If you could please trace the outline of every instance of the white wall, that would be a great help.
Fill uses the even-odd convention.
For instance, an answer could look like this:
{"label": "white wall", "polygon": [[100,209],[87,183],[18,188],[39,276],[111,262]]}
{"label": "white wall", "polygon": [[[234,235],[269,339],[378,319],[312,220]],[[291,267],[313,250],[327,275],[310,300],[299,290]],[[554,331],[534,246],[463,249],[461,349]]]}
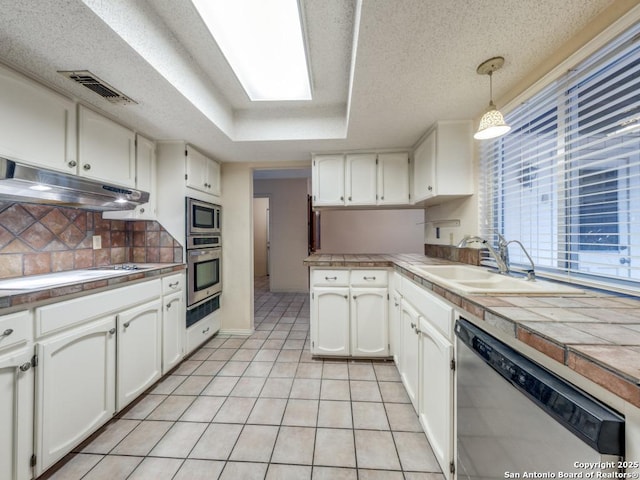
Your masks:
{"label": "white wall", "polygon": [[322,210],[321,215],[321,248],[319,253],[424,253],[424,211],[420,209],[404,209],[400,210]]}
{"label": "white wall", "polygon": [[268,274],[268,261],[267,257],[268,253],[267,245],[268,239],[268,220],[269,198],[254,198],[253,203],[253,216],[254,238],[254,276],[264,276]]}
{"label": "white wall", "polygon": [[221,307],[222,331],[233,333],[250,333],[253,329],[253,214],[252,171],[245,164],[231,163],[222,163],[222,192],[224,200],[224,212],[222,216],[223,254],[223,270],[222,274],[223,288]]}
{"label": "white wall", "polygon": [[294,178],[292,179],[254,180],[254,196],[268,195],[270,200],[269,208],[270,232],[270,290],[276,292],[308,292],[308,272],[302,261],[307,257],[308,240],[307,235],[307,178]]}

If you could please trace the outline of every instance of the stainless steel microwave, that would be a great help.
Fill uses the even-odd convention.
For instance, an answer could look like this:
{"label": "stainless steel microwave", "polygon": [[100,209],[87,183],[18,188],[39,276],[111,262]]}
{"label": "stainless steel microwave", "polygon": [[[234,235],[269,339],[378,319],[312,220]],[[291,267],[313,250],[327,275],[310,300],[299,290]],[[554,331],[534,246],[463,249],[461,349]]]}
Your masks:
{"label": "stainless steel microwave", "polygon": [[218,205],[186,197],[186,237],[199,236],[208,236],[220,234],[221,230],[221,207]]}

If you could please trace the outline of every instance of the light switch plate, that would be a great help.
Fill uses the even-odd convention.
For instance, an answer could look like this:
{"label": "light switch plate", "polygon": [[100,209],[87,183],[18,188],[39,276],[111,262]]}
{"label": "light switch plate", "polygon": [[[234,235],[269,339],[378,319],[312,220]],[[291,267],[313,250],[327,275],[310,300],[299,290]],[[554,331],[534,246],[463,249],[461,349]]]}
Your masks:
{"label": "light switch plate", "polygon": [[92,238],[93,245],[93,249],[95,250],[100,249],[102,248],[101,241],[101,236],[99,235],[94,235]]}

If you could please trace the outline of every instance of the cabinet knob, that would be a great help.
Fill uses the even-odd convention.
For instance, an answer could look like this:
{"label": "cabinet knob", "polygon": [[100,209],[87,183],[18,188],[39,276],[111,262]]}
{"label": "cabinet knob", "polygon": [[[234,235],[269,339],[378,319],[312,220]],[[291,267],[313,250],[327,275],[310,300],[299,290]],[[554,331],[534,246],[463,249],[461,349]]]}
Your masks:
{"label": "cabinet knob", "polygon": [[416,324],[412,322],[413,323],[410,323],[411,328],[414,329],[416,328]]}
{"label": "cabinet knob", "polygon": [[91,165],[89,164],[84,164],[83,167],[84,170],[87,171],[91,169]]}
{"label": "cabinet knob", "polygon": [[384,200],[384,196],[379,197],[382,199],[380,200]]}
{"label": "cabinet knob", "polygon": [[337,277],[336,276],[332,277],[329,277],[325,276],[325,280],[328,281],[333,281],[337,280]]}
{"label": "cabinet knob", "polygon": [[130,321],[125,323],[124,322],[123,326],[125,329],[129,327],[130,325]]}
{"label": "cabinet knob", "polygon": [[433,187],[432,186],[428,186],[428,191],[432,191],[433,189]]}
{"label": "cabinet knob", "polygon": [[344,201],[344,196],[341,196],[340,199],[342,201]]}
{"label": "cabinet knob", "polygon": [[208,333],[208,332],[210,329],[210,327],[207,327],[206,329],[201,332],[204,334]]}
{"label": "cabinet knob", "polygon": [[3,337],[8,336],[12,334],[14,330],[10,328],[5,330],[4,331],[0,336],[1,337]]}
{"label": "cabinet knob", "polygon": [[28,371],[31,367],[31,362],[26,362],[19,366],[20,371],[24,372]]}
{"label": "cabinet knob", "polygon": [[344,295],[344,298],[347,299],[348,299],[348,295]]}
{"label": "cabinet knob", "polygon": [[365,280],[371,280],[375,281],[376,279],[376,277],[374,276],[366,276],[362,278]]}
{"label": "cabinet knob", "polygon": [[349,196],[348,199],[350,201],[352,201],[352,196]]}
{"label": "cabinet knob", "polygon": [[146,212],[145,211],[145,209],[144,208],[140,208],[139,212],[142,213]]}
{"label": "cabinet knob", "polygon": [[77,166],[77,162],[73,160],[72,160],[68,162],[68,166],[72,168]]}
{"label": "cabinet knob", "polygon": [[116,333],[116,328],[112,328],[107,332],[112,335]]}
{"label": "cabinet knob", "polygon": [[420,334],[421,332],[418,328],[414,328],[414,332],[417,334]]}
{"label": "cabinet knob", "polygon": [[169,285],[167,285],[171,288],[174,288],[178,286],[179,285],[179,281],[177,281],[173,283],[169,283]]}

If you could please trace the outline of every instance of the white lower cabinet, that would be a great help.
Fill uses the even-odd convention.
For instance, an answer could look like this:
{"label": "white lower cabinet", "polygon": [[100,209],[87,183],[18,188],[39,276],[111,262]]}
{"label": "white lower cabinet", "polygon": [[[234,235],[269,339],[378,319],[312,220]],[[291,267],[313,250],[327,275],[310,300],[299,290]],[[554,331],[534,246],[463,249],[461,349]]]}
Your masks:
{"label": "white lower cabinet", "polygon": [[117,353],[117,396],[116,409],[119,411],[140,395],[161,376],[162,364],[162,312],[161,301],[158,299],[119,313],[117,317],[117,340],[118,344]]}
{"label": "white lower cabinet", "polygon": [[398,367],[402,381],[413,406],[416,411],[418,410],[419,368],[420,366],[419,357],[419,337],[417,331],[419,323],[419,316],[417,311],[407,302],[404,299],[401,303],[401,319],[400,323],[401,347],[400,361]]}
{"label": "white lower cabinet", "polygon": [[35,444],[36,463],[34,472],[37,477],[67,454],[157,381],[162,376],[163,345],[163,326],[171,325],[164,334],[171,354],[166,357],[169,363],[177,364],[182,357],[184,333],[183,291],[184,275],[180,274],[130,285],[40,307],[34,309],[36,350],[38,365],[35,375]]}
{"label": "white lower cabinet", "polygon": [[351,337],[351,356],[389,356],[389,349],[388,320],[387,315],[388,308],[387,288],[366,288],[351,288],[350,313]]}
{"label": "white lower cabinet", "polygon": [[350,354],[349,341],[349,287],[318,287],[312,289],[311,333],[311,351],[313,355],[346,356]]}
{"label": "white lower cabinet", "polygon": [[65,455],[89,435],[112,417],[115,412],[116,366],[116,315],[110,315],[39,342],[37,348],[39,361],[36,394],[36,422],[37,456],[36,475],[39,475]]}
{"label": "white lower cabinet", "polygon": [[390,294],[389,307],[389,324],[390,352],[393,356],[394,362],[395,360],[397,366],[400,362],[401,346],[401,324],[402,310],[401,303],[402,297],[399,291],[394,288]]}
{"label": "white lower cabinet", "polygon": [[435,456],[444,472],[445,477],[449,478],[450,464],[453,460],[453,422],[454,414],[453,391],[454,372],[451,367],[454,356],[454,348],[452,342],[446,338],[425,319],[421,317],[420,326],[420,372],[419,419],[430,443]]}
{"label": "white lower cabinet", "polygon": [[0,354],[0,478],[8,480],[26,480],[32,478],[30,461],[33,453],[33,403],[34,371],[31,367],[31,360],[33,356],[33,347],[30,345],[8,353]]}
{"label": "white lower cabinet", "polygon": [[162,357],[162,374],[166,373],[178,364],[182,359],[184,355],[185,312],[184,292],[179,291],[163,296]]}
{"label": "white lower cabinet", "polygon": [[323,269],[311,269],[311,323],[310,330],[312,355],[322,356],[389,357],[388,294],[388,272],[384,270],[356,269],[329,270]]}
{"label": "white lower cabinet", "polygon": [[454,433],[454,378],[453,361],[454,357],[453,334],[454,311],[452,307],[438,296],[408,280],[403,278],[401,286],[401,316],[400,320],[401,338],[401,351],[399,357],[398,366],[404,386],[419,418],[421,424],[446,479],[450,479],[452,475]]}

